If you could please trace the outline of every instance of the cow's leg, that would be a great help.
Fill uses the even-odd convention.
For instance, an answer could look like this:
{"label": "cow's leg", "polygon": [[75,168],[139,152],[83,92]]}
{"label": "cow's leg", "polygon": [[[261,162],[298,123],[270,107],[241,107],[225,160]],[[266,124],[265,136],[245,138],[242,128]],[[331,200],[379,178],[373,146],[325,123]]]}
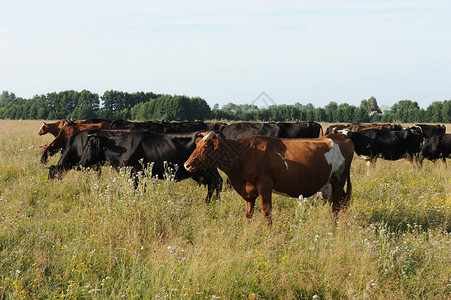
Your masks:
{"label": "cow's leg", "polygon": [[133,167],[132,165],[131,170],[131,177],[133,180],[133,185],[136,190],[138,187],[139,180],[138,175],[138,171],[139,171],[137,167]]}
{"label": "cow's leg", "polygon": [[273,183],[268,181],[262,180],[258,187],[258,192],[260,196],[262,205],[262,211],[265,218],[269,226],[270,225],[272,224],[271,216],[272,206],[272,191]]}
{"label": "cow's leg", "polygon": [[210,203],[211,201],[212,196],[216,187],[212,183],[208,183],[207,186],[207,195],[205,201],[206,203]]}
{"label": "cow's leg", "polygon": [[418,166],[421,170],[422,169],[424,157],[421,153],[418,158]]}
{"label": "cow's leg", "polygon": [[40,161],[42,163],[46,163],[48,159],[49,154],[48,156],[49,149],[48,151],[48,147],[49,146],[45,147],[42,153]]}
{"label": "cow's leg", "polygon": [[[348,208],[352,193],[352,186],[350,176],[350,168],[347,168],[345,172],[342,176],[340,180],[339,187],[342,192],[341,191],[340,200],[340,205],[339,210],[345,209],[344,210]],[[346,192],[344,191],[344,187],[347,183]]]}
{"label": "cow's leg", "polygon": [[343,188],[340,184],[340,180],[332,175],[329,182],[332,186],[332,194],[331,198],[332,206],[332,211],[335,217],[337,215],[340,210],[341,204],[341,199],[343,192]]}
{"label": "cow's leg", "polygon": [[369,177],[370,173],[370,169],[373,169],[374,168],[377,161],[377,157],[372,156],[366,159],[367,163],[367,174]]}
{"label": "cow's leg", "polygon": [[417,170],[421,167],[419,167],[419,162],[420,158],[418,153],[413,153],[413,152],[409,154],[411,158],[411,162],[415,171],[419,171]]}
{"label": "cow's leg", "polygon": [[220,198],[220,193],[222,189],[222,186],[223,182],[222,178],[216,168],[213,172],[213,170],[209,170],[207,176],[208,174],[208,180],[207,187],[208,191],[206,199],[206,203],[210,202],[214,192],[215,190],[217,198]]}
{"label": "cow's leg", "polygon": [[219,175],[217,183],[215,187],[217,198],[220,198],[220,192],[221,194],[223,184],[223,180],[221,176]]}
{"label": "cow's leg", "polygon": [[97,174],[98,177],[102,176],[101,175],[101,165],[100,163],[96,165],[94,170]]}
{"label": "cow's leg", "polygon": [[267,194],[260,194],[262,205],[262,211],[265,218],[269,226],[272,224],[271,214],[272,210],[272,204],[271,197],[271,193]]}
{"label": "cow's leg", "polygon": [[232,183],[233,188],[234,188],[239,195],[242,196],[245,201],[245,215],[247,220],[250,221],[252,218],[254,210],[255,202],[255,201],[258,196],[258,192],[255,186],[254,186],[250,184],[236,184]]}
{"label": "cow's leg", "polygon": [[247,198],[249,199],[245,199],[245,215],[247,220],[250,221],[252,218],[254,210],[255,202],[256,198],[251,199]]}

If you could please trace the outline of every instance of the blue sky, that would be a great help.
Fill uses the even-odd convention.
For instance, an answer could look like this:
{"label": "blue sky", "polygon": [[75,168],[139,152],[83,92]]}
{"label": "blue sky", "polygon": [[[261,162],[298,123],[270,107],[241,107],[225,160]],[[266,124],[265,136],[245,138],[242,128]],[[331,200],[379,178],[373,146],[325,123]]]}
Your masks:
{"label": "blue sky", "polygon": [[103,0],[57,1],[53,0],[31,1],[0,1],[0,90],[6,90],[25,98],[54,91],[86,89],[100,94],[111,89],[130,92],[145,91],[203,97],[209,104],[250,103],[264,90],[277,104],[310,103],[322,107],[333,101],[358,105],[361,100],[374,96],[380,104],[391,105],[402,99],[417,101],[425,109],[431,102],[451,99],[451,1],[430,0],[384,1],[234,1],[219,2],[207,1],[123,1]]}

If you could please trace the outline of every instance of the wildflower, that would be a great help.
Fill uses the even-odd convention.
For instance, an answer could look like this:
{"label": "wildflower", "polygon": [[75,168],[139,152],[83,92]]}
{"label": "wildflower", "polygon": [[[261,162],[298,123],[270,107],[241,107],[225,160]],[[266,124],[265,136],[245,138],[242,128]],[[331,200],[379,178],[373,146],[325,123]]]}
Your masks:
{"label": "wildflower", "polygon": [[117,257],[113,258],[116,260],[119,258]]}
{"label": "wildflower", "polygon": [[137,254],[137,257],[140,257],[140,254]]}
{"label": "wildflower", "polygon": [[122,293],[121,298],[125,298],[125,295],[123,294]]}

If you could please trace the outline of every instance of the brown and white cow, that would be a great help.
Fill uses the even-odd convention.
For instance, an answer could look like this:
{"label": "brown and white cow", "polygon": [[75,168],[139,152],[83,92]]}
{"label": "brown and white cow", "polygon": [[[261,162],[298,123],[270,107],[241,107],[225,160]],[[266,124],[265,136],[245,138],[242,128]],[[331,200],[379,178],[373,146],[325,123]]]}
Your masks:
{"label": "brown and white cow", "polygon": [[[212,132],[200,133],[200,137],[196,141],[197,147],[184,165],[187,170],[192,172],[210,167],[216,166],[227,175],[234,189],[243,197],[246,202],[245,214],[249,220],[252,216],[256,198],[260,195],[264,217],[271,225],[271,211],[272,203],[271,196],[273,191],[285,194],[292,197],[297,197],[301,195],[307,197],[321,191],[325,200],[332,202],[333,213],[337,214],[341,208],[346,207],[350,198],[352,189],[350,178],[350,168],[354,151],[354,146],[351,140],[342,134],[330,134],[319,138],[303,139],[281,139],[263,136],[253,136],[241,139],[224,139]],[[343,191],[347,180],[347,193]]]}

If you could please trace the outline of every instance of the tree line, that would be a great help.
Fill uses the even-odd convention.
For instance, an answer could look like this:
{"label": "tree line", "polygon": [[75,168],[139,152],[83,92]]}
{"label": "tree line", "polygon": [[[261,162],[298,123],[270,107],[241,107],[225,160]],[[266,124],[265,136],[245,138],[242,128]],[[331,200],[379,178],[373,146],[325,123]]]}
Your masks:
{"label": "tree line", "polygon": [[151,92],[146,92],[129,93],[111,90],[106,92],[101,96],[86,90],[80,92],[69,90],[70,91],[55,92],[44,95],[37,95],[30,99],[25,99],[17,97],[12,93],[5,91],[0,95],[0,119],[46,119],[50,120],[63,119],[90,119],[97,118],[110,119],[161,120],[190,121],[206,119],[211,115],[211,110],[206,101],[198,97],[191,97],[184,96],[155,94]]}
{"label": "tree line", "polygon": [[437,101],[431,103],[426,109],[420,108],[417,102],[409,100],[400,100],[392,106],[391,110],[382,111],[374,97],[362,100],[359,106],[350,105],[346,103],[339,104],[333,101],[324,107],[316,107],[312,104],[274,105],[263,108],[250,104],[237,104],[229,103],[220,107],[217,103],[212,110],[205,100],[199,97],[191,97],[175,95],[157,94],[150,92],[143,92],[129,93],[111,90],[107,91],[101,96],[86,90],[80,92],[70,90],[66,91],[49,93],[45,95],[37,95],[29,99],[16,97],[14,93],[3,91],[0,96],[0,119],[45,119],[52,120],[65,118],[70,119],[88,119],[97,118],[112,119],[185,121],[204,120],[255,121],[311,121],[337,123],[376,122],[385,122],[418,123],[422,122],[443,123],[451,123],[451,100]]}

